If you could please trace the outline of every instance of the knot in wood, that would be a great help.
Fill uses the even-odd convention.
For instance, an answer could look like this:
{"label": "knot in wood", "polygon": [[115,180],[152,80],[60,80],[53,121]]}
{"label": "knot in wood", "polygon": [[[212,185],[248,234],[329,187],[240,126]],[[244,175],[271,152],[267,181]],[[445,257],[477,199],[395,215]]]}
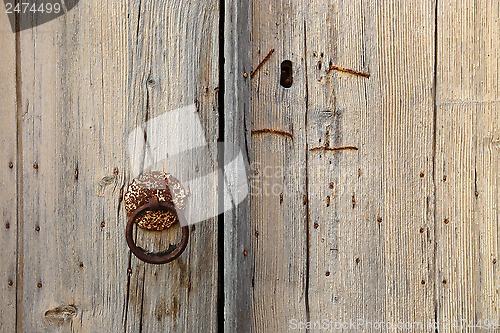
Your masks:
{"label": "knot in wood", "polygon": [[[161,202],[166,202],[172,204],[176,210],[184,210],[186,206],[187,194],[181,184],[176,178],[169,174],[161,171],[154,171],[142,174],[133,180],[130,184],[124,197],[125,207],[129,216],[142,206],[147,204],[151,199],[156,197]],[[162,231],[170,227],[179,221],[178,215],[168,211],[156,210],[149,210],[138,217],[135,221],[139,227],[149,230]]]}

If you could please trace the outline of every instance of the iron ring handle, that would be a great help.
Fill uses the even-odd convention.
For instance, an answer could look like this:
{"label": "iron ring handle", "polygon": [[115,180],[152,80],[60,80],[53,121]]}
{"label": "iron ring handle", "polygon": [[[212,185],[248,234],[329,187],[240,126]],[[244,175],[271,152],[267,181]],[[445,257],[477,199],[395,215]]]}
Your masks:
{"label": "iron ring handle", "polygon": [[135,220],[147,211],[166,211],[177,215],[181,220],[181,215],[176,211],[174,206],[171,203],[160,201],[155,197],[146,204],[135,210],[129,218],[126,229],[126,238],[128,246],[134,255],[139,259],[145,262],[153,264],[166,264],[178,258],[184,251],[187,246],[189,238],[189,227],[185,226],[181,227],[182,233],[182,237],[179,243],[176,244],[172,250],[170,248],[163,252],[151,253],[136,245],[133,236],[133,225],[135,224]]}

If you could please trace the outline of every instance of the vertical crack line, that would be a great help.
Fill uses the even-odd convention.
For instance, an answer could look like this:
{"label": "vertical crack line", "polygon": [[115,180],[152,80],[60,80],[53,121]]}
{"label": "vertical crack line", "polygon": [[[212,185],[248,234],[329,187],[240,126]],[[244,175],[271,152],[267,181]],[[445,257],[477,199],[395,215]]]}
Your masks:
{"label": "vertical crack line", "polygon": [[[23,218],[23,132],[23,114],[22,91],[21,51],[20,26],[20,13],[16,13],[15,18],[15,58],[16,100],[16,218],[16,228],[17,232],[16,245],[16,317],[16,332],[22,332],[23,304],[23,249],[24,245]],[[20,0],[16,0],[16,5],[19,4]]]}
{"label": "vertical crack line", "polygon": [[129,273],[129,269],[131,269],[132,254],[130,250],[129,249],[128,258],[127,279],[126,296],[125,300],[123,313],[124,323],[124,332],[126,333],[127,332],[128,312],[130,300],[130,291],[131,277],[131,273]]}
{"label": "vertical crack line", "polygon": [[434,216],[434,247],[433,251],[434,259],[433,257],[434,265],[434,291],[433,289],[434,297],[434,319],[436,327],[434,332],[438,333],[438,322],[438,273],[437,269],[438,265],[437,240],[437,186],[437,171],[436,173],[437,165],[437,114],[438,110],[437,101],[437,86],[438,52],[438,0],[435,0],[434,5],[434,59],[433,96],[434,105],[433,108],[433,144],[432,151],[433,169],[432,167],[433,179],[434,205],[433,204]]}
{"label": "vertical crack line", "polygon": [[308,145],[308,113],[309,103],[308,80],[308,75],[307,58],[308,54],[307,49],[307,28],[305,19],[303,23],[304,35],[304,55],[305,77],[305,93],[306,97],[305,118],[305,126],[306,138],[305,143],[306,147],[305,162],[306,176],[305,180],[306,196],[306,244],[306,270],[305,293],[305,299],[306,321],[310,323],[309,287],[310,279],[310,225],[309,202],[309,179],[308,181],[309,173],[309,165],[308,156],[309,152]]}
{"label": "vertical crack line", "polygon": [[218,62],[219,80],[218,84],[219,88],[217,96],[218,112],[218,142],[217,146],[218,162],[218,202],[217,241],[217,256],[218,260],[217,265],[217,332],[224,332],[224,260],[225,256],[224,251],[224,169],[225,155],[223,143],[225,139],[225,106],[224,102],[225,86],[225,70],[224,53],[225,43],[224,39],[225,25],[225,0],[219,0],[219,37]]}
{"label": "vertical crack line", "polygon": [[143,278],[142,285],[141,300],[140,319],[139,329],[139,333],[141,333],[143,332],[144,314],[144,308],[145,290],[145,284],[146,276],[145,274],[146,268],[144,265],[143,270]]}

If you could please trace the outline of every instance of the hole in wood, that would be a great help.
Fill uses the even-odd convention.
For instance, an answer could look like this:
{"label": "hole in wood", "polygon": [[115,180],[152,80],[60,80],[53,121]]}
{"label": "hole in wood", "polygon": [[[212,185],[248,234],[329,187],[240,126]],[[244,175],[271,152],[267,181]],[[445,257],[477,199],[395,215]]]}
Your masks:
{"label": "hole in wood", "polygon": [[281,63],[281,70],[280,85],[285,88],[289,88],[292,86],[293,82],[293,77],[292,72],[293,74],[292,67],[292,63],[290,60],[286,60]]}

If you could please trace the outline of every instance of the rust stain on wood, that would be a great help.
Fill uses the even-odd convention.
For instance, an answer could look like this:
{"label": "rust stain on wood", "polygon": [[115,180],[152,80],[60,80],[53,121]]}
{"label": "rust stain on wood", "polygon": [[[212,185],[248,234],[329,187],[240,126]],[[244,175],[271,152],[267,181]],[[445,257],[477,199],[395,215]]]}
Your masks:
{"label": "rust stain on wood", "polygon": [[269,51],[269,52],[263,59],[255,69],[255,70],[252,71],[250,76],[252,80],[253,77],[254,78],[257,73],[262,67],[270,58],[275,51],[275,49],[274,48]]}
{"label": "rust stain on wood", "polygon": [[370,74],[365,72],[355,70],[332,65],[327,72],[327,76],[331,74],[333,70],[337,71],[351,74],[364,77],[366,78],[370,78]]}
{"label": "rust stain on wood", "polygon": [[270,129],[261,129],[257,130],[252,130],[251,133],[252,135],[259,134],[267,133],[281,135],[293,138],[293,134],[292,133],[280,130]]}
{"label": "rust stain on wood", "polygon": [[323,146],[319,146],[317,147],[311,148],[310,151],[315,151],[319,150],[332,151],[351,150],[359,150],[359,148],[354,146],[345,146],[333,147]]}

